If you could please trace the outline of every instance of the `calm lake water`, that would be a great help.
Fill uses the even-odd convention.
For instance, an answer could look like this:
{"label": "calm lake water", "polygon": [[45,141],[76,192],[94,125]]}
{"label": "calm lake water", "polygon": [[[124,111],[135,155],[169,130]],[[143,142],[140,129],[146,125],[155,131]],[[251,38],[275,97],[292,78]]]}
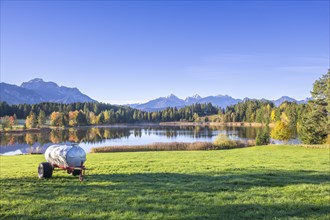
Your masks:
{"label": "calm lake water", "polygon": [[144,125],[123,125],[101,126],[85,127],[62,129],[40,132],[12,133],[0,134],[1,140],[0,155],[8,155],[32,153],[44,153],[47,148],[52,144],[77,143],[88,153],[91,147],[115,146],[134,145],[141,145],[159,142],[194,142],[198,141],[205,142],[212,142],[219,133],[227,134],[231,139],[242,140],[255,139],[257,132],[260,128],[248,127],[225,127],[191,126],[162,126],[154,124]]}

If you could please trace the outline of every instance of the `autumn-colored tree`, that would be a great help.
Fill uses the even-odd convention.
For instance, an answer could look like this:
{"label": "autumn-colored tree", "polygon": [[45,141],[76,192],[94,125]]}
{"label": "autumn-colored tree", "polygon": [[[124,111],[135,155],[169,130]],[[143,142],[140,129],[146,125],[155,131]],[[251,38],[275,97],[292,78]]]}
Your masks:
{"label": "autumn-colored tree", "polygon": [[276,111],[274,109],[273,111],[272,109],[270,118],[273,123],[275,120],[276,115]]}
{"label": "autumn-colored tree", "polygon": [[103,112],[104,119],[104,123],[110,123],[110,112],[107,110]]}
{"label": "autumn-colored tree", "polygon": [[57,126],[58,123],[56,122],[60,119],[58,119],[60,114],[59,112],[52,112],[50,116],[50,124],[53,126]]}
{"label": "autumn-colored tree", "polygon": [[54,126],[66,126],[68,123],[68,118],[64,113],[58,112],[53,112],[50,116],[50,124]]}
{"label": "autumn-colored tree", "polygon": [[12,127],[16,124],[16,120],[15,115],[13,116],[6,116],[1,118],[1,123],[3,131],[5,128],[9,128],[12,129]]}
{"label": "autumn-colored tree", "polygon": [[69,126],[76,126],[77,124],[77,117],[79,112],[77,110],[75,111],[70,111],[68,115],[69,121]]}
{"label": "autumn-colored tree", "polygon": [[288,124],[283,121],[277,121],[275,125],[275,126],[271,132],[271,138],[278,140],[288,141],[292,136],[292,131],[289,126]]}
{"label": "autumn-colored tree", "polygon": [[197,113],[194,113],[193,118],[193,119],[195,122],[199,122],[199,117]]}
{"label": "autumn-colored tree", "polygon": [[13,126],[17,124],[17,120],[16,115],[15,113],[14,115],[9,117],[9,125],[12,130],[12,128]]}
{"label": "autumn-colored tree", "polygon": [[89,120],[90,124],[98,124],[99,122],[99,117],[95,115],[95,113],[94,112],[90,112],[89,115]]}
{"label": "autumn-colored tree", "polygon": [[25,121],[26,128],[31,129],[31,128],[35,128],[37,125],[37,120],[36,116],[34,112],[30,112],[30,113],[29,117],[28,115]]}

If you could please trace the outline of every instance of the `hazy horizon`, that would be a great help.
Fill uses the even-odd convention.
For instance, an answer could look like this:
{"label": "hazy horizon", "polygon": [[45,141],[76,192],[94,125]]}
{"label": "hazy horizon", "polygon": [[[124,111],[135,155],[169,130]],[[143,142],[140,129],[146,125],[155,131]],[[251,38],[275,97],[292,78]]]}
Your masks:
{"label": "hazy horizon", "polygon": [[68,1],[38,2],[1,1],[1,82],[19,85],[34,78],[41,78],[45,81],[53,81],[60,85],[77,88],[85,94],[98,101],[115,104],[127,104],[144,102],[171,94],[184,98],[197,94],[203,97],[213,95],[228,95],[238,99],[249,98],[276,100],[282,96],[287,96],[300,100],[310,97],[313,82],[326,73],[329,67],[329,1],[263,1],[244,1],[172,2],[146,2]]}

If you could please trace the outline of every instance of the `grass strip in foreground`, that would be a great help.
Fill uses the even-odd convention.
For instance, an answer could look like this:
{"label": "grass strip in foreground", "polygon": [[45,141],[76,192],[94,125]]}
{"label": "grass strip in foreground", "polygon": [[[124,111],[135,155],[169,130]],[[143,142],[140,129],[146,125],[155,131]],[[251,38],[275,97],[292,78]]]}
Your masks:
{"label": "grass strip in foreground", "polygon": [[181,151],[143,152],[107,154],[87,154],[86,166],[89,170],[85,182],[79,182],[77,178],[68,175],[63,171],[56,171],[51,179],[37,179],[37,165],[44,160],[44,155],[0,156],[0,186],[1,190],[0,211],[0,219],[22,218],[29,219],[161,219],[328,219],[330,212],[329,149],[314,149],[292,146],[261,146],[223,151]]}

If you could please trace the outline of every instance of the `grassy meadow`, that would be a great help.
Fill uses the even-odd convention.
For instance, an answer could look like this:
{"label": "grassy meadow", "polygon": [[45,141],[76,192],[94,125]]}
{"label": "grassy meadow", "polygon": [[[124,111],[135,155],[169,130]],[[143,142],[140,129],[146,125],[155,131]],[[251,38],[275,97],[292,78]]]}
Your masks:
{"label": "grassy meadow", "polygon": [[171,151],[88,154],[86,165],[89,169],[84,182],[79,182],[77,177],[69,176],[63,171],[54,171],[52,179],[38,179],[37,172],[37,167],[39,163],[45,160],[43,155],[1,156],[0,184],[1,190],[0,219],[24,218],[29,219],[43,219],[47,218],[70,219],[251,219],[330,219],[330,181],[329,177],[330,167],[330,148],[317,149],[294,146],[260,146],[240,149],[213,151]]}

